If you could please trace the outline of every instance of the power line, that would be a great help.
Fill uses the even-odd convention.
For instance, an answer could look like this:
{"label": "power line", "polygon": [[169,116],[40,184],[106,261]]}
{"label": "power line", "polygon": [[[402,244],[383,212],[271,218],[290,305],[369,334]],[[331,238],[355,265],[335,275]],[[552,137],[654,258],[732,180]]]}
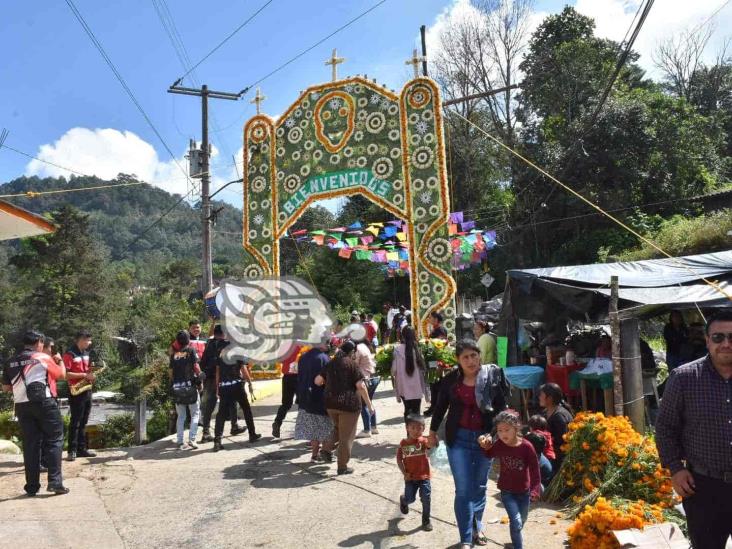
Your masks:
{"label": "power line", "polygon": [[111,59],[108,55],[79,10],[77,8],[72,0],[65,0],[75,17],[115,76],[126,93],[160,141],[174,162],[185,176],[188,180],[188,175],[180,164],[170,148],[156,127],[131,90]]}
{"label": "power line", "polygon": [[319,40],[307,48],[290,59],[262,77],[245,88],[245,92],[267,79],[298,59],[311,51],[332,37],[348,27],[360,19],[386,2],[388,0],[380,0],[380,1],[344,24],[323,38]]}
{"label": "power line", "polygon": [[172,85],[174,86],[178,84],[187,76],[207,59],[236,34],[252,20],[274,0],[268,0],[255,12],[227,36],[198,62],[194,65],[182,76]]}
{"label": "power line", "polygon": [[164,212],[152,223],[141,232],[123,251],[123,253],[129,251],[131,247],[135,244],[146,234],[158,224],[170,213],[177,207],[187,198],[190,196],[195,189],[191,188],[186,194],[181,196],[169,209]]}
{"label": "power line", "polygon": [[4,148],[33,160],[44,163],[80,176],[87,177],[93,177],[73,169],[68,168],[52,162],[39,158],[3,143],[0,147],[0,149]]}
{"label": "power line", "polygon": [[117,184],[105,185],[89,187],[83,187],[68,189],[60,189],[45,191],[28,191],[20,193],[0,195],[0,198],[14,198],[18,197],[33,198],[44,195],[84,191],[89,191],[122,187],[146,184],[141,181],[135,181],[133,182],[129,182]]}

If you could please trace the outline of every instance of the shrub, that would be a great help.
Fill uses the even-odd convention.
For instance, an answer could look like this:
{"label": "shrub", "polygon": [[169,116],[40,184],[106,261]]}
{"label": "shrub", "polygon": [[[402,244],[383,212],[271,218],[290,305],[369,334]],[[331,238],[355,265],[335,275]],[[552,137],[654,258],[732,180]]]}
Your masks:
{"label": "shrub", "polygon": [[131,446],[134,442],[134,414],[130,413],[124,413],[107,418],[107,420],[102,429],[102,446],[108,448],[108,447]]}
{"label": "shrub", "polygon": [[169,434],[169,417],[171,408],[170,405],[164,405],[159,407],[154,411],[153,416],[147,421],[147,439],[151,442],[163,438]]}

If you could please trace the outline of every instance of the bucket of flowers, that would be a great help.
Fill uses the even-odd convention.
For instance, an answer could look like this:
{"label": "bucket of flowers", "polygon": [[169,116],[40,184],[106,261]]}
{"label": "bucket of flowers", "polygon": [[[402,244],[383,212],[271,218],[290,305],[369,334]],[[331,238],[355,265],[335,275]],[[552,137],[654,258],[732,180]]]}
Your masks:
{"label": "bucket of flowers", "polygon": [[419,341],[420,350],[428,367],[427,373],[428,381],[432,382],[441,377],[444,372],[449,370],[457,363],[455,353],[455,349],[448,341],[441,339],[432,339],[426,338]]}

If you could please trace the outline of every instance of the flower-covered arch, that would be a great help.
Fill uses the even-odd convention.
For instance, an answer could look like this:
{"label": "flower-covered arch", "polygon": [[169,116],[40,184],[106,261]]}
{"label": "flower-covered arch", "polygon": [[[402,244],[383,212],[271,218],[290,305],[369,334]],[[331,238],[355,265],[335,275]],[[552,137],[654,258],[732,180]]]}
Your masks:
{"label": "flower-covered arch", "polygon": [[451,246],[448,234],[448,222],[450,209],[439,89],[430,78],[418,77],[407,83],[399,95],[360,76],[308,88],[277,121],[264,114],[253,116],[244,127],[244,173],[243,244],[246,252],[247,276],[279,275],[279,240],[313,201],[360,193],[406,223],[411,276],[410,285],[412,308],[419,335],[427,335],[427,320],[431,311],[445,311],[447,331],[454,332],[456,286],[451,274]]}

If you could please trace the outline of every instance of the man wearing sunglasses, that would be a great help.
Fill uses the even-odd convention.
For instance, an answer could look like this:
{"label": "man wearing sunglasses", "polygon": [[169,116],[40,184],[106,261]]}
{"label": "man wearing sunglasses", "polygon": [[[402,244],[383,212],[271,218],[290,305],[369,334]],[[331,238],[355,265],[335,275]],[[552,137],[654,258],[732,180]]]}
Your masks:
{"label": "man wearing sunglasses", "polygon": [[656,426],[656,441],[662,464],[671,470],[674,489],[682,498],[693,549],[723,549],[732,533],[732,309],[723,309],[709,316],[706,327],[706,340],[708,356],[677,368],[670,374],[661,404]]}

